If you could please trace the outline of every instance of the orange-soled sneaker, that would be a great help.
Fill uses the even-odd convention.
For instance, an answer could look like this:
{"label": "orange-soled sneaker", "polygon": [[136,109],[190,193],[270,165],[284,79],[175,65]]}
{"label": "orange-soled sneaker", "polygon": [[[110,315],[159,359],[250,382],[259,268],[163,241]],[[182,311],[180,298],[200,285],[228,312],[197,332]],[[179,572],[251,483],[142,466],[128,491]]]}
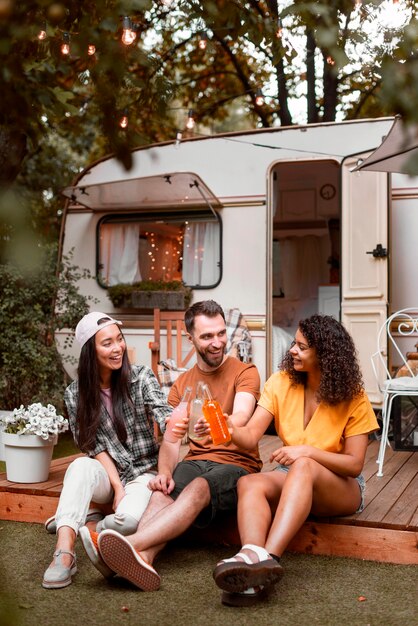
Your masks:
{"label": "orange-soled sneaker", "polygon": [[101,557],[97,542],[98,533],[89,529],[87,526],[82,526],[79,531],[79,535],[86,553],[92,563],[99,572],[106,578],[111,578],[116,573],[109,568]]}
{"label": "orange-soled sneaker", "polygon": [[106,564],[110,568],[116,573],[144,591],[155,591],[159,589],[160,585],[160,576],[153,567],[146,562],[125,537],[113,530],[109,529],[101,532],[98,537],[98,548],[101,555]]}

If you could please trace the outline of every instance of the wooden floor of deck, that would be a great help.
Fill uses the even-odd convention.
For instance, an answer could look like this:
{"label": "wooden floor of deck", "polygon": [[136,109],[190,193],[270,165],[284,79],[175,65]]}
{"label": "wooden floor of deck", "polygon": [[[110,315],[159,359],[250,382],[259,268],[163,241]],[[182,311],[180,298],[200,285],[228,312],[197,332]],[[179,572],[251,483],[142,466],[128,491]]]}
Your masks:
{"label": "wooden floor of deck", "polygon": [[[387,562],[408,564],[418,564],[418,455],[413,452],[387,450],[384,467],[384,477],[376,477],[378,442],[373,441],[369,444],[363,473],[367,483],[365,508],[361,513],[339,518],[309,518],[289,546],[289,551],[350,557]],[[8,482],[4,473],[0,475],[0,519],[28,522],[42,523],[55,512],[66,467],[75,456],[52,461],[49,479],[46,483],[23,484]],[[265,435],[260,443],[260,453],[264,463],[264,472],[274,466],[269,461],[270,454],[277,446],[276,436]],[[226,543],[239,544],[239,536],[234,522],[228,528],[214,531],[213,540],[221,538]],[[210,537],[207,531],[204,536]]]}

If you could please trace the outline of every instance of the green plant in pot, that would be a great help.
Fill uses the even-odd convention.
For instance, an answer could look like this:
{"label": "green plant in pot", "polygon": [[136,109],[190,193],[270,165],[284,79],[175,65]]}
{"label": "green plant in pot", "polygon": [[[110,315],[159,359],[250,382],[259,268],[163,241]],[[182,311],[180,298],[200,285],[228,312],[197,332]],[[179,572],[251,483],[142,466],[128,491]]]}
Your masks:
{"label": "green plant in pot", "polygon": [[166,282],[162,281],[147,280],[129,284],[118,284],[108,287],[108,295],[113,305],[117,308],[151,309],[158,308],[162,310],[184,310],[189,306],[192,295],[192,290],[181,281],[170,281]]}

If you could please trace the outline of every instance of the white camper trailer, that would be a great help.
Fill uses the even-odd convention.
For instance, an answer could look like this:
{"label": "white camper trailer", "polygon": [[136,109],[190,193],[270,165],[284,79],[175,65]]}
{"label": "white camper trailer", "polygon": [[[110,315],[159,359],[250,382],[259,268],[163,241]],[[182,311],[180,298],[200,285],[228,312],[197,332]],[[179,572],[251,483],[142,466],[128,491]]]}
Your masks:
{"label": "white camper trailer", "polygon": [[[148,279],[163,280],[180,279],[193,288],[193,301],[212,298],[226,308],[239,308],[249,325],[253,343],[253,357],[263,381],[278,367],[280,341],[293,335],[300,319],[317,311],[330,314],[341,320],[353,335],[360,356],[367,392],[376,407],[382,399],[370,365],[370,355],[375,351],[377,332],[389,313],[417,302],[418,247],[415,240],[418,232],[418,180],[399,175],[353,170],[360,160],[380,145],[393,123],[391,118],[248,131],[174,141],[133,150],[133,167],[127,172],[113,156],[97,161],[80,174],[74,184],[63,192],[67,196],[61,241],[63,254],[74,248],[74,262],[98,277],[81,283],[81,291],[99,300],[92,306],[122,320],[129,347],[135,350],[137,362],[150,365],[149,342],[152,338],[152,313],[114,308],[106,293],[109,285]],[[65,330],[56,337],[61,347],[67,334]]]}

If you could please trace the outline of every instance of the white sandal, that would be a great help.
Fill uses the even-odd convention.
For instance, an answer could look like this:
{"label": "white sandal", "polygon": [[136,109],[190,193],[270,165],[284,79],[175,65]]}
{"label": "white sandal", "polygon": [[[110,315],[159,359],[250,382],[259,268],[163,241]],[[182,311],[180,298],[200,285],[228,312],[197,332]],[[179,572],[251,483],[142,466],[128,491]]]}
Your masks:
{"label": "white sandal", "polygon": [[[271,585],[277,582],[283,576],[283,568],[264,548],[251,544],[245,544],[241,549],[234,557],[223,560],[218,563],[213,573],[213,577],[217,585],[225,591],[235,593],[242,592],[251,588],[262,586],[263,587]],[[241,551],[245,549],[252,550],[257,556],[259,560],[253,563],[248,555]]]}

